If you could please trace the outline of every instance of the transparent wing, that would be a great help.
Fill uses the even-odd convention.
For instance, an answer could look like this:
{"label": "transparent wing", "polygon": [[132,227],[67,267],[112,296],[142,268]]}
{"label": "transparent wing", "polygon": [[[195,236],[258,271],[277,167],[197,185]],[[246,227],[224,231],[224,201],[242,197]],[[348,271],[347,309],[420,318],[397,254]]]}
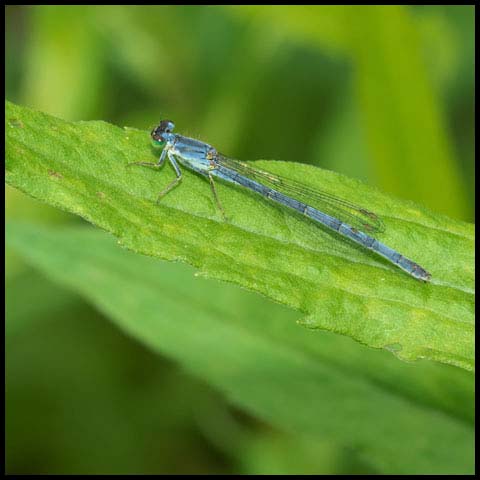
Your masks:
{"label": "transparent wing", "polygon": [[379,232],[383,232],[385,227],[381,219],[374,213],[366,209],[340,198],[326,192],[308,187],[301,183],[251,166],[246,163],[225,157],[224,155],[218,154],[216,161],[221,165],[242,175],[265,185],[300,201],[321,211],[346,223],[353,227],[372,233]]}

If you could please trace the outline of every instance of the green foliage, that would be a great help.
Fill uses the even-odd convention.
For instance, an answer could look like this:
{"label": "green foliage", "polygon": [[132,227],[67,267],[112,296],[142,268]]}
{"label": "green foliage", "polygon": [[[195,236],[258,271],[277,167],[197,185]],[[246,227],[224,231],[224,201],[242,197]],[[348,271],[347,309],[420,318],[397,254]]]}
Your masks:
{"label": "green foliage", "polygon": [[[445,128],[435,93],[431,87],[419,45],[419,36],[407,11],[402,7],[393,8],[388,6],[380,8],[373,6],[362,10],[360,18],[352,22],[352,44],[356,46],[354,50],[358,74],[357,87],[362,116],[375,162],[377,176],[388,191],[404,196],[412,189],[417,192],[416,199],[425,204],[432,196],[436,198],[438,209],[457,218],[466,208],[466,198],[454,161],[452,149]],[[401,170],[403,180],[399,184],[398,175]],[[438,185],[445,186],[439,191]]]}
{"label": "green foliage", "polygon": [[436,94],[432,86],[420,42],[421,38],[412,14],[404,6],[362,6],[327,6],[317,9],[310,6],[287,6],[276,8],[274,12],[268,7],[253,7],[238,10],[238,14],[251,16],[255,20],[280,25],[290,35],[317,46],[352,62],[354,71],[354,100],[359,111],[362,132],[365,136],[372,161],[371,169],[374,180],[386,190],[402,197],[410,197],[423,204],[435,203],[436,209],[457,218],[468,209],[466,197],[446,130]]}
{"label": "green foliage", "polygon": [[230,219],[226,224],[212,202],[208,183],[192,174],[185,173],[183,184],[165,198],[159,206],[155,204],[156,195],[172,179],[166,171],[160,173],[128,164],[133,162],[154,160],[147,133],[132,129],[121,129],[102,122],[69,123],[7,102],[7,182],[32,196],[76,214],[114,234],[124,246],[137,252],[169,260],[181,260],[198,268],[203,275],[232,282],[303,312],[306,316],[301,322],[311,328],[320,328],[347,335],[369,346],[388,349],[404,360],[426,358],[473,369],[473,288],[474,276],[473,227],[428,212],[410,203],[394,200],[360,183],[336,174],[306,166],[272,162],[260,162],[263,167],[284,175],[308,180],[309,184],[350,199],[382,215],[388,230],[380,239],[426,267],[432,274],[432,284],[420,283],[374,255],[341,240],[306,221],[267,203],[244,191],[221,185],[218,191]]}
{"label": "green foliage", "polygon": [[[5,11],[6,99],[66,120],[62,121],[17,107],[7,105],[7,177],[6,200],[7,234],[6,261],[6,468],[8,473],[49,474],[268,473],[316,474],[472,473],[474,404],[473,332],[473,228],[391,198],[351,178],[443,214],[471,222],[474,217],[475,6],[464,6],[97,6],[8,6]],[[240,159],[273,158],[316,165],[349,177],[301,165],[262,161],[258,165],[344,196],[381,213],[388,228],[380,238],[434,273],[432,285],[422,285],[381,259],[242,190],[217,184],[230,221],[224,224],[204,180],[185,171],[184,183],[157,206],[153,203],[158,192],[174,177],[168,164],[161,172],[126,165],[128,161],[154,161],[158,155],[149,144],[148,131],[159,118],[173,118],[180,133],[209,141],[221,151]],[[82,217],[112,233],[130,249],[176,262],[164,262],[123,250],[86,225]],[[464,368],[429,361],[401,362],[397,359],[435,358]],[[99,118],[110,123],[69,123]],[[111,125],[133,125],[141,130],[115,128]],[[321,331],[298,327],[296,320]]]}
{"label": "green foliage", "polygon": [[398,362],[386,353],[367,349],[336,335],[312,334],[294,324],[288,311],[278,306],[274,309],[266,308],[264,301],[226,285],[196,278],[192,269],[163,263],[122,250],[102,234],[83,228],[46,229],[26,224],[10,224],[6,240],[32,264],[57,282],[88,299],[125,331],[154,350],[174,359],[190,372],[219,389],[230,401],[276,426],[302,436],[311,444],[325,438],[341,445],[355,445],[374,471],[396,473],[470,473],[473,468],[473,418],[468,418],[473,408],[472,375],[459,369],[423,362],[414,366]]}

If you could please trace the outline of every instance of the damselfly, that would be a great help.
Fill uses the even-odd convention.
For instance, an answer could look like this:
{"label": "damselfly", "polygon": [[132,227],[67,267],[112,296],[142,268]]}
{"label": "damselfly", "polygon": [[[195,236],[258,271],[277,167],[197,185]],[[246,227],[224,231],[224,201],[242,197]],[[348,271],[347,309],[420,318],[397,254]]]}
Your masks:
{"label": "damselfly", "polygon": [[164,147],[157,163],[137,162],[138,165],[161,167],[168,157],[177,177],[159,194],[158,201],[176,186],[182,178],[182,173],[178,163],[208,178],[216,202],[223,214],[224,213],[215,188],[214,177],[249,189],[272,201],[298,212],[349,239],[367,249],[372,250],[417,279],[429,282],[431,275],[419,265],[364,232],[374,233],[381,230],[383,223],[377,215],[352,203],[325,192],[309,188],[298,182],[253,167],[245,163],[225,157],[210,145],[198,140],[173,133],[174,123],[164,119],[151,133],[153,144]]}

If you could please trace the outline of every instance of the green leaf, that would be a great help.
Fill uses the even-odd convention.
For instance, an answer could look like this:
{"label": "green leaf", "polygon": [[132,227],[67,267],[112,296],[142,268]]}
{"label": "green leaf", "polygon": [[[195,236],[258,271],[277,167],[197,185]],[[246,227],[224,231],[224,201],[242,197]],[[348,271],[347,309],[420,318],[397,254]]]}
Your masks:
{"label": "green leaf", "polygon": [[473,469],[473,375],[460,369],[426,362],[415,365],[398,362],[386,352],[365,348],[343,337],[325,333],[316,335],[295,325],[293,312],[227,284],[197,278],[190,267],[159,262],[121,249],[103,234],[83,228],[56,229],[18,224],[7,224],[7,242],[27,261],[66,288],[73,290],[92,302],[121,328],[154,350],[174,359],[190,372],[202,378],[221,391],[234,403],[282,429],[304,436],[307,442],[326,441],[351,448],[378,473],[471,473]]}
{"label": "green leaf", "polygon": [[[161,472],[194,473],[216,473],[219,463],[218,456],[212,456],[204,437],[199,434],[199,424],[213,423],[211,409],[218,415],[219,406],[225,406],[206,384],[188,376],[132,339],[97,312],[75,293],[48,280],[44,273],[33,270],[9,279],[6,289],[6,390],[5,469],[11,474],[19,474],[34,470],[38,474],[157,474]],[[183,462],[187,451],[189,462]]]}
{"label": "green leaf", "polygon": [[474,235],[473,226],[431,213],[411,203],[393,199],[359,182],[334,173],[305,165],[268,161],[257,162],[262,167],[346,198],[380,214],[388,229],[378,239],[425,267],[433,275],[430,285],[418,282],[381,258],[273,205],[249,192],[219,183],[217,190],[230,221],[225,222],[215,206],[207,181],[185,170],[182,184],[166,196],[158,206],[155,202],[157,195],[175,176],[167,167],[161,172],[127,164],[131,162],[151,162],[156,158],[147,132],[113,126],[103,122],[66,122],[26,108],[6,103],[6,178],[8,183],[36,198],[80,216],[115,235],[124,246],[137,252],[159,258],[186,262],[198,268],[203,275],[235,283],[302,312],[304,325],[347,335],[371,347],[386,348],[405,361],[426,358],[470,369],[474,368]]}

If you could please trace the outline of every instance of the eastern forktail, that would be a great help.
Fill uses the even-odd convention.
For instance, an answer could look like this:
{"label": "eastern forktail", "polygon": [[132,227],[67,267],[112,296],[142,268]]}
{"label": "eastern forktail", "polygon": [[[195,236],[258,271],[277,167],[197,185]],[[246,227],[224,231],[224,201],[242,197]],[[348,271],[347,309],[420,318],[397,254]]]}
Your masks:
{"label": "eastern forktail", "polygon": [[[298,182],[252,167],[245,163],[225,157],[210,145],[198,140],[173,133],[174,123],[168,120],[162,120],[158,126],[152,130],[151,135],[154,145],[164,147],[157,163],[137,162],[138,165],[161,167],[168,157],[177,177],[159,194],[158,201],[176,186],[183,176],[178,163],[208,178],[216,202],[223,214],[224,213],[215,188],[214,177],[246,188],[281,205],[296,211],[340,234],[367,249],[372,250],[417,279],[429,282],[431,276],[425,269],[362,231],[377,232],[382,229],[382,222],[376,214],[325,192],[309,188]],[[311,202],[320,209],[312,207]]]}

